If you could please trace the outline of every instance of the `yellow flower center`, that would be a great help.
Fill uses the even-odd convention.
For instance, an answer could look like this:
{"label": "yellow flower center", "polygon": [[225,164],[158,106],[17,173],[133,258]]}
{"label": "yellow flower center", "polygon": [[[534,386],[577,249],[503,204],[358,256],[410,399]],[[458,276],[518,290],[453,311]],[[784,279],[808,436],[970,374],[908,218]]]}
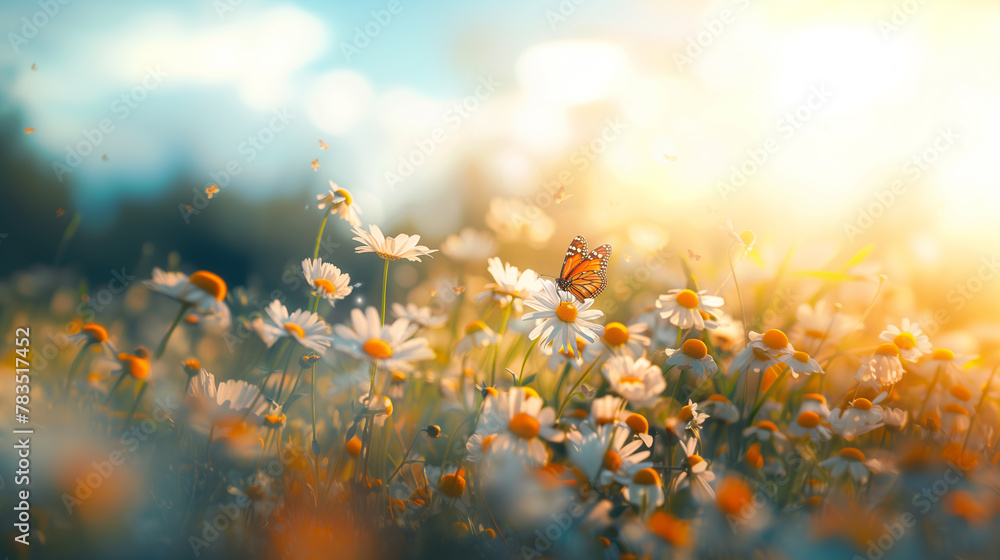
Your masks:
{"label": "yellow flower center", "polygon": [[524,398],[527,399],[532,397],[536,398],[540,398],[540,396],[536,390],[531,387],[524,386],[526,387],[522,387],[524,394]]}
{"label": "yellow flower center", "polygon": [[778,350],[785,349],[788,345],[788,339],[786,334],[782,331],[778,329],[771,329],[764,333],[762,339],[765,345],[774,350]]}
{"label": "yellow flower center", "polygon": [[852,406],[857,409],[867,411],[873,407],[873,403],[869,400],[865,398],[858,398],[853,401]]}
{"label": "yellow flower center", "polygon": [[606,325],[603,337],[606,343],[611,346],[621,346],[627,342],[629,336],[628,329],[624,324],[617,322],[613,322]]}
{"label": "yellow flower center", "polygon": [[939,348],[934,350],[932,354],[931,359],[936,360],[949,361],[955,359],[955,355],[952,351],[943,348]]}
{"label": "yellow flower center", "polygon": [[956,414],[965,416],[969,416],[969,412],[966,408],[956,403],[950,403],[944,407],[944,412],[947,413]]}
{"label": "yellow flower center", "polygon": [[353,202],[352,196],[348,190],[340,188],[335,190],[336,194],[345,198],[343,204],[350,206]]}
{"label": "yellow flower center", "polygon": [[963,401],[967,401],[971,400],[972,396],[971,391],[967,388],[961,385],[953,385],[949,390],[950,394],[957,399]]}
{"label": "yellow flower center", "polygon": [[439,488],[442,492],[444,494],[450,498],[458,498],[463,494],[466,486],[466,482],[464,478],[457,473],[443,475],[440,479],[439,484]]}
{"label": "yellow flower center", "polygon": [[689,467],[694,467],[703,462],[704,462],[703,458],[699,455],[695,454],[687,457]]}
{"label": "yellow flower center", "polygon": [[777,426],[771,421],[764,420],[757,423],[756,426],[759,429],[767,430],[773,432],[777,432],[778,430]]}
{"label": "yellow flower center", "polygon": [[705,357],[708,352],[707,346],[701,340],[695,339],[691,339],[684,342],[681,347],[684,354],[694,359],[700,359]]}
{"label": "yellow flower center", "polygon": [[336,288],[334,284],[330,280],[323,278],[317,278],[314,282],[315,287],[327,293],[332,294],[336,293]]}
{"label": "yellow flower center", "polygon": [[362,348],[368,355],[378,359],[387,359],[393,357],[393,351],[390,345],[385,340],[374,338],[365,342]]}
{"label": "yellow flower center", "polygon": [[752,246],[756,242],[756,237],[754,233],[749,230],[745,230],[739,234],[739,236],[744,245],[748,247]]}
{"label": "yellow flower center", "polygon": [[636,472],[633,476],[632,481],[637,484],[647,486],[660,485],[660,477],[658,473],[651,468],[645,468]]}
{"label": "yellow flower center", "polygon": [[910,350],[916,347],[917,341],[913,334],[906,332],[902,332],[894,337],[893,341],[901,350]]}
{"label": "yellow flower center", "polygon": [[93,323],[89,323],[81,326],[81,331],[85,334],[94,342],[99,343],[103,343],[107,341],[109,336],[107,331],[103,326]]}
{"label": "yellow flower center", "polygon": [[618,471],[623,463],[621,456],[615,450],[607,450],[604,455],[602,464],[604,468],[614,473]]}
{"label": "yellow flower center", "polygon": [[680,548],[687,547],[691,539],[688,523],[675,517],[671,514],[660,511],[655,511],[647,522],[647,526],[650,532],[656,535],[667,542],[672,546],[676,548]]}
{"label": "yellow flower center", "polygon": [[200,361],[194,358],[188,358],[184,363],[184,367],[189,370],[200,370],[201,366]]}
{"label": "yellow flower center", "polygon": [[392,372],[391,382],[394,384],[398,384],[402,383],[406,380],[406,376],[403,372],[396,371]]}
{"label": "yellow flower center", "polygon": [[522,439],[532,439],[538,436],[540,428],[539,422],[531,415],[524,413],[518,413],[511,419],[508,427],[509,431]]}
{"label": "yellow flower center", "polygon": [[714,394],[709,396],[707,400],[711,402],[730,403],[729,399],[723,395],[719,394]]}
{"label": "yellow flower center", "polygon": [[849,461],[858,462],[862,462],[866,460],[866,458],[863,452],[856,448],[850,447],[846,447],[838,452],[839,457]]}
{"label": "yellow flower center", "polygon": [[684,405],[677,415],[680,420],[684,422],[688,422],[692,420],[694,416],[690,405]]}
{"label": "yellow flower center", "polygon": [[357,457],[361,451],[362,443],[358,436],[354,436],[347,442],[345,446],[345,450],[353,457]]}
{"label": "yellow flower center", "polygon": [[799,416],[797,420],[798,424],[803,427],[809,429],[816,428],[820,423],[820,418],[818,414],[812,411],[803,411]]}
{"label": "yellow flower center", "polygon": [[678,293],[676,299],[677,303],[683,307],[690,309],[698,308],[699,302],[699,297],[697,293],[689,289],[685,289]]}
{"label": "yellow flower center", "polygon": [[226,284],[220,277],[213,273],[205,271],[198,271],[190,275],[189,282],[205,292],[213,296],[216,300],[220,301],[224,300],[227,294],[227,288]]}
{"label": "yellow flower center", "polygon": [[577,317],[577,309],[574,304],[567,302],[561,302],[556,309],[555,312],[557,316],[561,321],[568,322],[574,322]]}
{"label": "yellow flower center", "polygon": [[482,452],[487,452],[489,449],[493,441],[496,437],[496,434],[492,434],[483,437],[480,446]]}
{"label": "yellow flower center", "polygon": [[633,376],[622,376],[619,380],[619,384],[640,384],[643,382],[640,378]]}
{"label": "yellow flower center", "polygon": [[125,365],[128,372],[136,379],[145,379],[150,374],[150,364],[148,360],[137,356],[127,356],[125,360]]}
{"label": "yellow flower center", "polygon": [[485,330],[487,326],[485,322],[481,320],[476,320],[469,323],[466,328],[465,331],[466,334],[471,334]]}
{"label": "yellow flower center", "polygon": [[808,364],[811,358],[808,353],[801,351],[797,351],[793,353],[792,357],[797,361],[804,364]]}
{"label": "yellow flower center", "polygon": [[644,434],[648,433],[649,425],[648,420],[642,415],[633,413],[627,418],[625,422],[633,432],[640,434]]}
{"label": "yellow flower center", "polygon": [[283,325],[283,327],[290,336],[294,336],[298,338],[305,338],[305,333],[301,325],[293,322],[288,322]]}
{"label": "yellow flower center", "polygon": [[826,398],[822,394],[814,393],[808,393],[803,396],[803,399],[807,400],[811,400],[818,401],[824,405],[828,404]]}
{"label": "yellow flower center", "polygon": [[879,355],[892,356],[899,357],[900,353],[899,347],[893,343],[884,343],[880,344],[876,350],[875,354]]}
{"label": "yellow flower center", "polygon": [[284,424],[286,420],[286,416],[283,414],[276,415],[265,415],[264,417],[267,423],[271,426],[275,426]]}
{"label": "yellow flower center", "polygon": [[813,329],[808,329],[805,331],[805,335],[810,338],[821,339],[826,339],[828,334],[824,331]]}

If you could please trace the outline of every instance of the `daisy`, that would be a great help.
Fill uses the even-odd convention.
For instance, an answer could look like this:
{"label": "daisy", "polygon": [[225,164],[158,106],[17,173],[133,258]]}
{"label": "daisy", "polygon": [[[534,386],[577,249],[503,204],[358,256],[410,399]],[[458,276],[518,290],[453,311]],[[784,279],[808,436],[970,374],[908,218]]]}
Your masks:
{"label": "daisy", "polygon": [[599,427],[605,425],[623,421],[627,418],[629,414],[625,409],[626,403],[624,399],[614,395],[606,395],[596,399],[592,403],[589,419],[592,424]]}
{"label": "daisy", "polygon": [[874,355],[867,363],[863,363],[856,373],[855,378],[858,382],[875,386],[887,387],[901,381],[904,371],[900,358],[900,349],[893,343],[884,343],[878,346]]}
{"label": "daisy", "polygon": [[330,188],[328,192],[320,195],[316,195],[317,201],[317,209],[324,210],[327,206],[331,206],[330,212],[336,213],[342,220],[346,221],[353,227],[359,227],[361,223],[360,215],[363,213],[359,206],[355,203],[353,197],[349,191],[339,187],[330,179]]}
{"label": "daisy", "polygon": [[636,322],[645,324],[649,329],[648,333],[651,334],[652,344],[659,347],[671,347],[675,344],[679,336],[679,329],[669,321],[663,319],[660,315],[660,313],[655,307],[651,306],[640,313],[636,318]]}
{"label": "daisy", "polygon": [[631,412],[623,422],[619,423],[619,427],[626,427],[632,431],[646,446],[652,448],[653,444],[653,439],[649,432],[649,422],[644,415]]}
{"label": "daisy", "polygon": [[206,415],[210,423],[216,423],[228,416],[247,411],[258,419],[262,419],[269,411],[270,405],[266,399],[262,398],[257,387],[242,380],[231,380],[216,384],[214,375],[202,368],[197,376],[193,377],[188,389],[187,396],[195,412]]}
{"label": "daisy", "polygon": [[477,348],[483,348],[495,344],[499,341],[499,337],[484,321],[476,320],[466,325],[465,334],[456,344],[454,352],[457,356],[462,356]]}
{"label": "daisy", "polygon": [[883,392],[872,401],[865,398],[856,398],[850,403],[850,407],[842,412],[840,408],[836,408],[831,411],[829,418],[829,423],[832,430],[848,440],[856,436],[875,430],[883,425],[883,419],[882,406],[876,406],[887,398],[887,393]]}
{"label": "daisy", "polygon": [[912,322],[907,318],[902,318],[901,327],[890,325],[878,336],[881,340],[894,343],[900,350],[901,358],[907,361],[914,362],[922,356],[931,352],[932,346],[929,339],[923,332],[918,323]]}
{"label": "daisy", "polygon": [[610,359],[602,366],[602,370],[613,391],[625,398],[628,402],[637,407],[651,407],[666,388],[666,383],[659,367],[652,364],[644,357],[637,360],[627,356],[619,356]]}
{"label": "daisy", "polygon": [[816,360],[812,358],[806,352],[796,351],[782,356],[778,360],[788,366],[793,378],[797,378],[801,374],[809,375],[815,373],[825,373]]}
{"label": "daisy", "polygon": [[576,351],[568,351],[564,350],[554,351],[551,344],[542,346],[540,350],[542,354],[548,356],[547,366],[549,370],[560,373],[567,364],[573,370],[580,371],[584,362],[584,356],[588,348],[593,345],[588,345],[581,338],[577,337]]}
{"label": "daisy", "polygon": [[800,412],[809,411],[816,413],[822,420],[828,418],[831,412],[828,407],[827,400],[822,394],[814,393],[808,393],[802,396],[804,397],[800,406]]}
{"label": "daisy", "polygon": [[117,367],[111,371],[111,375],[123,374],[127,373],[137,380],[141,380],[145,379],[150,375],[151,367],[149,352],[144,347],[140,347],[135,350],[133,354],[123,353],[118,353],[115,360]]}
{"label": "daisy", "polygon": [[802,410],[794,422],[789,425],[789,432],[793,437],[800,438],[808,437],[816,442],[831,440],[832,434],[831,430],[822,424],[822,419],[819,414],[811,410]]}
{"label": "daisy", "polygon": [[701,312],[704,311],[708,316],[713,316],[717,309],[722,307],[724,301],[721,297],[709,295],[705,289],[698,292],[688,289],[675,289],[669,291],[667,295],[660,295],[654,305],[661,310],[660,316],[681,329],[687,329],[694,328],[702,331],[706,328],[705,319]]}
{"label": "daisy", "polygon": [[322,355],[331,345],[334,339],[329,334],[331,329],[317,314],[304,310],[297,310],[289,316],[287,308],[276,298],[265,310],[267,320],[261,317],[256,318],[252,324],[254,329],[269,348],[279,339],[287,337],[308,349]]}
{"label": "daisy", "polygon": [[744,429],[742,433],[744,437],[755,437],[757,441],[764,443],[773,441],[776,448],[780,450],[783,443],[787,441],[787,437],[779,431],[778,427],[772,421],[764,420]]}
{"label": "daisy", "polygon": [[756,372],[765,370],[778,363],[778,359],[795,352],[785,333],[778,329],[772,329],[762,334],[751,331],[749,335],[750,342],[735,358],[730,368],[730,375],[742,372]]}
{"label": "daisy", "polygon": [[691,486],[693,495],[699,500],[703,500],[707,497],[711,499],[715,499],[715,493],[710,483],[715,480],[715,474],[707,468],[709,464],[695,452],[699,441],[695,438],[690,438],[680,444],[686,458],[684,462],[685,470],[679,474],[673,483],[673,490],[676,491]]}
{"label": "daisy", "polygon": [[420,239],[420,235],[413,235],[401,234],[395,237],[385,237],[377,225],[371,224],[368,232],[356,226],[352,229],[356,235],[353,239],[363,244],[355,249],[356,253],[374,253],[386,261],[392,261],[404,258],[410,261],[420,262],[422,256],[429,256],[438,249],[430,249],[425,246],[417,245]]}
{"label": "daisy", "polygon": [[751,230],[747,230],[737,233],[734,228],[731,220],[727,218],[725,226],[719,226],[720,229],[728,235],[740,250],[740,258],[745,257],[753,248],[756,238],[755,234]]}
{"label": "daisy", "polygon": [[630,431],[614,424],[605,424],[595,430],[586,425],[578,432],[574,432],[568,437],[570,441],[569,452],[570,459],[587,477],[588,482],[596,480],[603,486],[611,483],[615,476],[623,467],[627,470],[649,457],[651,451],[639,449],[645,444],[640,440],[629,441]]}
{"label": "daisy", "polygon": [[333,330],[337,336],[337,348],[355,357],[383,366],[389,370],[412,371],[413,367],[411,362],[433,358],[434,354],[425,338],[411,338],[418,328],[405,319],[398,319],[390,325],[382,325],[378,311],[372,305],[363,312],[356,308],[351,311],[351,325],[336,325]]}
{"label": "daisy", "polygon": [[875,459],[867,459],[864,453],[857,448],[845,447],[839,451],[837,455],[822,462],[819,465],[830,470],[831,476],[836,479],[846,473],[859,484],[863,484],[867,482],[870,474],[877,473],[883,470],[879,461]]}
{"label": "daisy", "polygon": [[613,355],[627,355],[634,358],[642,356],[645,352],[645,348],[649,346],[651,341],[648,336],[640,334],[648,330],[646,323],[636,322],[627,326],[619,322],[612,322],[605,325],[602,341]]}
{"label": "daisy", "polygon": [[703,341],[696,339],[689,339],[682,344],[680,349],[665,349],[667,357],[666,365],[673,366],[680,370],[691,370],[698,380],[702,379],[707,375],[713,375],[719,370],[713,358],[708,353],[708,349]]}
{"label": "daisy", "polygon": [[476,464],[484,462],[488,458],[493,442],[497,438],[497,433],[483,433],[478,431],[472,434],[466,444],[466,453],[465,460],[471,463]]}
{"label": "daisy", "polygon": [[488,270],[494,281],[485,286],[486,290],[477,296],[476,301],[483,301],[490,297],[502,307],[527,296],[541,288],[538,275],[533,271],[529,269],[522,271],[508,263],[504,263],[497,257],[488,259]]}
{"label": "daisy", "polygon": [[329,263],[325,263],[320,259],[303,259],[302,264],[303,274],[308,285],[314,288],[313,294],[326,299],[332,305],[335,300],[343,299],[352,293],[353,289],[350,283],[349,275],[342,273],[339,268]]}
{"label": "daisy", "polygon": [[739,419],[739,409],[727,398],[723,395],[719,394],[713,394],[700,404],[699,402],[699,409],[704,410],[713,420],[728,423],[732,423]]}
{"label": "daisy", "polygon": [[603,333],[603,326],[591,322],[603,316],[603,311],[589,309],[595,300],[588,298],[581,303],[571,293],[559,291],[551,280],[542,280],[541,290],[533,292],[530,298],[524,303],[536,311],[525,314],[522,319],[527,321],[538,320],[537,324],[529,334],[531,340],[539,339],[539,343],[544,345],[550,342],[557,351],[576,352],[575,338],[579,337],[590,343],[596,342],[598,335]]}
{"label": "daisy", "polygon": [[970,423],[970,411],[964,406],[955,402],[951,402],[942,407],[941,412],[941,429],[943,433],[952,436],[964,433],[969,429]]}
{"label": "daisy", "polygon": [[429,307],[421,307],[409,302],[405,306],[399,303],[392,303],[392,314],[399,318],[405,319],[424,328],[431,329],[436,329],[442,327],[447,320],[447,315],[434,315],[433,310]]}
{"label": "daisy", "polygon": [[946,348],[938,348],[931,353],[928,360],[921,364],[922,367],[914,368],[919,372],[921,372],[924,376],[936,379],[942,374],[949,380],[949,386],[960,382],[964,368],[973,358],[972,356],[958,355]]}
{"label": "daisy", "polygon": [[117,356],[114,347],[110,341],[108,331],[102,326],[95,323],[86,323],[80,327],[80,331],[75,334],[65,336],[64,340],[71,344],[82,341],[86,347],[94,345],[99,345],[105,354],[110,357]]}
{"label": "daisy", "polygon": [[493,419],[487,422],[499,426],[496,437],[489,446],[492,457],[499,455],[510,458],[529,466],[540,467],[548,461],[546,447],[540,438],[557,442],[565,439],[565,433],[555,427],[555,410],[549,406],[543,409],[544,401],[534,391],[524,387],[515,387],[493,399],[488,400],[483,413]]}
{"label": "daisy", "polygon": [[441,252],[455,260],[469,262],[478,262],[488,258],[496,252],[497,244],[493,235],[487,232],[478,231],[472,228],[465,228],[457,235],[449,235],[441,245]]}
{"label": "daisy", "polygon": [[633,466],[631,472],[625,471],[629,478],[622,491],[624,498],[631,504],[638,506],[640,517],[648,518],[651,513],[665,502],[665,496],[660,475],[645,463],[640,463]]}
{"label": "daisy", "polygon": [[819,301],[813,307],[807,303],[800,304],[796,310],[796,325],[793,333],[797,340],[801,340],[801,346],[815,353],[825,342],[836,343],[856,329],[857,321],[840,311],[840,305],[829,306],[825,301]]}
{"label": "daisy", "polygon": [[688,404],[683,406],[678,413],[677,418],[682,422],[677,426],[682,430],[677,434],[683,438],[683,431],[686,430],[692,434],[697,434],[700,430],[704,422],[709,418],[708,414],[699,409],[699,405],[689,399]]}
{"label": "daisy", "polygon": [[147,287],[174,299],[188,306],[193,307],[208,315],[229,315],[228,306],[223,302],[228,292],[227,285],[219,276],[207,271],[196,271],[190,277],[180,272],[166,272],[158,268],[153,268],[152,279],[144,282]]}

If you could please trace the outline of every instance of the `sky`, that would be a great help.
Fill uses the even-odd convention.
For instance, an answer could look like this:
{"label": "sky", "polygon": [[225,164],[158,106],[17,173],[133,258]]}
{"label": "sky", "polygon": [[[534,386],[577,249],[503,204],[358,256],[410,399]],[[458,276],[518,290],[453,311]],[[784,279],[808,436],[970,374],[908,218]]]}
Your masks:
{"label": "sky", "polygon": [[[608,0],[319,2],[211,1],[55,2],[6,2],[0,8],[8,43],[0,51],[0,112],[33,133],[23,137],[38,167],[71,189],[74,209],[96,218],[113,216],[125,201],[183,206],[195,203],[203,187],[219,184],[222,194],[261,203],[296,192],[306,204],[333,181],[354,191],[369,220],[384,224],[406,216],[430,236],[443,235],[470,221],[463,196],[537,197],[564,185],[576,199],[575,215],[623,225],[678,210],[703,212],[706,228],[728,217],[766,224],[777,214],[788,227],[824,227],[850,240],[851,230],[896,209],[898,221],[921,219],[939,236],[969,239],[998,233],[993,217],[1000,203],[1000,167],[993,164],[1000,140],[1000,7],[988,2],[753,1],[633,2],[626,7]],[[185,179],[203,185],[179,199],[174,185]]]}

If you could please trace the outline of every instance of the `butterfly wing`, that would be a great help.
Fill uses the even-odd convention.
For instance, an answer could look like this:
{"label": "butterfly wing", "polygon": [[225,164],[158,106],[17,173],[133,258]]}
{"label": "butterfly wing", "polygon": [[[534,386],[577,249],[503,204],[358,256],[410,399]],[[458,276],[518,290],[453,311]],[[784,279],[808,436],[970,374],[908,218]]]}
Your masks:
{"label": "butterfly wing", "polygon": [[581,236],[577,236],[568,248],[559,279],[557,283],[560,289],[570,292],[580,301],[590,298],[594,298],[606,288],[607,282],[606,271],[611,253],[611,246],[607,244],[601,246],[593,251],[587,252],[587,241]]}

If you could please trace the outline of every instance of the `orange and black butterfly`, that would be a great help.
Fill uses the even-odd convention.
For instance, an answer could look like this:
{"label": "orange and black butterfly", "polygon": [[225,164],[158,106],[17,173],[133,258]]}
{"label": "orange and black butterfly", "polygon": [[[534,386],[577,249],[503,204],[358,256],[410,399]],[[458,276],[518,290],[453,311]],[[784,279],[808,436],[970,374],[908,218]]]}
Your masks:
{"label": "orange and black butterfly", "polygon": [[582,236],[577,236],[572,241],[567,250],[559,277],[555,281],[558,288],[571,293],[581,302],[588,298],[594,298],[604,290],[607,284],[607,276],[606,272],[611,253],[611,246],[606,244],[588,252],[587,240]]}

